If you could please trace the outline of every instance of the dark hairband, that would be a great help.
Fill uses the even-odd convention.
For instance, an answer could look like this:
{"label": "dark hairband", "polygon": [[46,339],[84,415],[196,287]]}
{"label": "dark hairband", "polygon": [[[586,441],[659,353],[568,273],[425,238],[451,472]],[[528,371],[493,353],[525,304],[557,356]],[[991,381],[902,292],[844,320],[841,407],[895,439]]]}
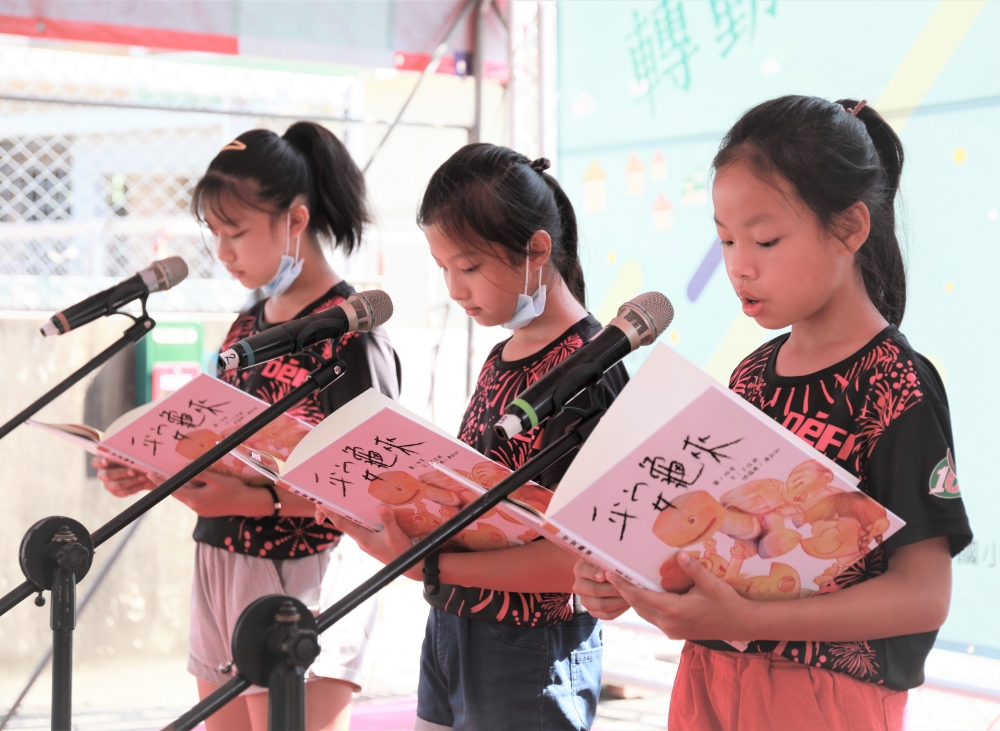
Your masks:
{"label": "dark hairband", "polygon": [[531,168],[537,172],[541,173],[545,171],[551,167],[551,163],[548,159],[544,157],[540,157],[530,163],[529,164]]}

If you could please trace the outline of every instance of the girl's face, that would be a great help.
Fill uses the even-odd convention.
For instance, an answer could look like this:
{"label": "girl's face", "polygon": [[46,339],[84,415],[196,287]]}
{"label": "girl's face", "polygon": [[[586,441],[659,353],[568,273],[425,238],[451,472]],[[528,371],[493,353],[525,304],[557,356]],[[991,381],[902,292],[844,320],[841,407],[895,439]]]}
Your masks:
{"label": "girl's face", "polygon": [[[459,246],[436,225],[428,225],[424,229],[433,258],[442,271],[451,299],[458,303],[479,324],[486,327],[501,325],[509,320],[515,311],[518,295],[524,291],[524,264],[515,266],[492,252],[480,252],[468,246]],[[537,271],[532,274],[537,282]]]}
{"label": "girl's face", "polygon": [[[286,249],[286,230],[284,216],[276,217],[271,213],[253,208],[233,199],[222,200],[228,221],[222,219],[212,206],[206,206],[205,220],[215,239],[218,258],[230,273],[246,288],[254,289],[268,283],[278,270],[281,258]],[[294,256],[294,239],[291,252]]]}
{"label": "girl's face", "polygon": [[737,162],[718,171],[713,186],[713,200],[718,234],[722,242],[724,259],[728,275],[745,313],[764,328],[777,329],[821,315],[839,295],[844,295],[859,277],[854,265],[853,253],[839,240],[830,234],[787,181],[778,177],[775,182],[762,180],[744,163]]}

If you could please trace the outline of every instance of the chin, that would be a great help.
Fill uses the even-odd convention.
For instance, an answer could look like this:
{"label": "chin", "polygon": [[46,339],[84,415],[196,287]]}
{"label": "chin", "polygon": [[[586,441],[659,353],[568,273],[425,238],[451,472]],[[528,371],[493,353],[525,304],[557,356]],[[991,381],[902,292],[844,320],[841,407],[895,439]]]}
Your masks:
{"label": "chin", "polygon": [[787,318],[783,318],[771,315],[765,313],[754,318],[755,322],[761,327],[768,330],[778,330],[786,328],[792,324]]}

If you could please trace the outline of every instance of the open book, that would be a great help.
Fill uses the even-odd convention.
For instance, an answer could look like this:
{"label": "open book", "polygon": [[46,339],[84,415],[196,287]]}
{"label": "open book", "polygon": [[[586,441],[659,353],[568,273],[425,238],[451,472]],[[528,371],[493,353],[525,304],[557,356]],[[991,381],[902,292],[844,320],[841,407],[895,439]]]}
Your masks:
{"label": "open book", "polygon": [[[247,444],[234,452],[242,460],[283,487],[370,530],[382,530],[377,510],[381,504],[391,505],[400,528],[414,540],[427,535],[511,472],[505,467],[489,459],[373,389],[347,403],[315,427],[284,460]],[[491,550],[524,544],[540,536],[543,515],[553,492],[530,482],[453,539],[453,550]]]}
{"label": "open book", "polygon": [[548,535],[590,562],[649,590],[686,591],[691,582],[676,564],[675,555],[683,549],[747,598],[768,601],[805,597],[833,587],[836,578],[904,525],[903,521],[856,488],[858,479],[661,343],[654,350],[599,423],[565,474],[546,514]]}
{"label": "open book", "polygon": [[[96,455],[102,456],[162,479],[175,473],[208,450],[247,421],[268,407],[267,403],[209,375],[201,374],[174,393],[158,401],[138,407],[117,418],[104,433],[90,426],[71,424],[50,424],[29,420],[30,425],[61,437]],[[247,445],[285,458],[311,429],[309,425],[284,413],[249,439]],[[266,484],[268,480],[230,453],[212,465],[211,471],[241,478],[249,484]]]}

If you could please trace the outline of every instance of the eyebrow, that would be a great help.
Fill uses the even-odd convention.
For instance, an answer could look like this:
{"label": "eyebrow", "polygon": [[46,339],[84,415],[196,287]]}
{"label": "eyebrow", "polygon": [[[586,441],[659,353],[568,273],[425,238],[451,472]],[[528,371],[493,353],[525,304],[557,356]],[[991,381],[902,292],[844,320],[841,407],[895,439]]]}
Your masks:
{"label": "eyebrow", "polygon": [[[767,213],[762,213],[748,219],[743,225],[745,227],[750,227],[765,221],[773,220],[773,216]],[[716,216],[713,216],[714,220],[717,225],[725,227],[725,224],[720,221]]]}

